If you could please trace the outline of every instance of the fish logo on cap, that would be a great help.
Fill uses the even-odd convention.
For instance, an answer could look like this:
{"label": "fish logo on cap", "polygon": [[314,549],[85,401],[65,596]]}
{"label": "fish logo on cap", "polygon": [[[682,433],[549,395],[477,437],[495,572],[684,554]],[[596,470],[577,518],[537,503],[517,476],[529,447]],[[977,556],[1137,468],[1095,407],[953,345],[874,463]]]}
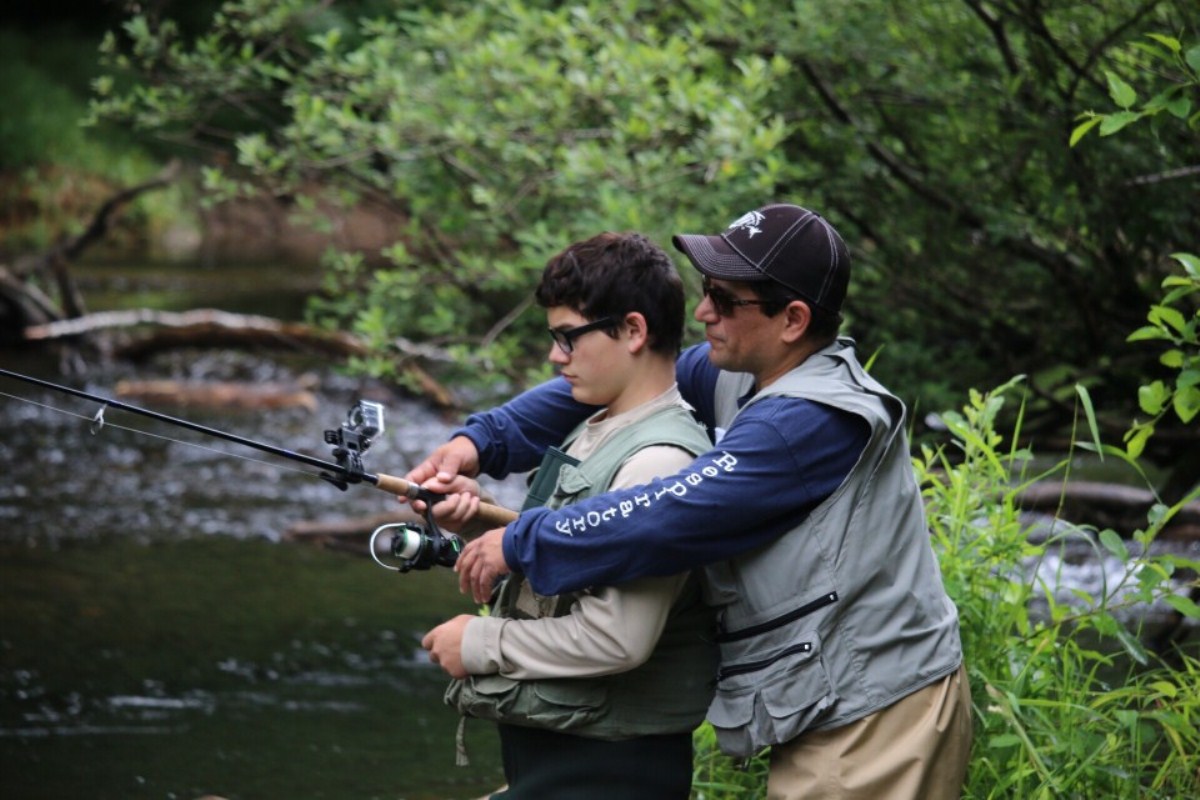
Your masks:
{"label": "fish logo on cap", "polygon": [[727,230],[731,232],[742,230],[746,232],[748,238],[752,238],[763,231],[759,228],[765,217],[760,211],[750,211],[729,225]]}

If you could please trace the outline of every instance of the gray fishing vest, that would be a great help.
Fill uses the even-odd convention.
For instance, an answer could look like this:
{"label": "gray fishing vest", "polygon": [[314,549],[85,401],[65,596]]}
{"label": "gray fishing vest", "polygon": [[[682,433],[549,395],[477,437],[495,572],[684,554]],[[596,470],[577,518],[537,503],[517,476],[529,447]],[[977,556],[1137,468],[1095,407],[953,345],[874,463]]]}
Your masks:
{"label": "gray fishing vest", "polygon": [[[497,674],[481,675],[452,683],[445,698],[464,715],[511,724],[559,730],[598,739],[615,740],[645,735],[691,731],[702,722],[712,696],[717,654],[713,641],[713,610],[704,603],[699,579],[693,573],[671,607],[666,625],[648,661],[631,670],[610,676],[516,681]],[[670,406],[618,431],[584,462],[562,464],[554,491],[545,505],[558,508],[606,491],[622,465],[637,451],[653,445],[675,445],[697,456],[712,447],[703,428],[680,406]],[[565,615],[582,592],[549,597],[535,596],[539,609],[533,614],[520,611],[516,603],[525,579],[515,574],[506,581],[492,611],[493,615],[520,619]],[[582,425],[567,438],[567,445],[584,429]]]}
{"label": "gray fishing vest", "polygon": [[[871,426],[868,444],[843,484],[792,530],[771,543],[734,560],[711,565],[706,571],[708,599],[719,608],[721,664],[716,693],[708,714],[723,752],[746,757],[768,746],[789,741],[805,731],[836,728],[880,710],[955,670],[961,661],[957,612],[945,591],[932,549],[904,429],[905,406],[859,366],[851,340],[843,338],[821,351],[753,397],[746,406],[775,395],[803,398],[857,414]],[[716,388],[717,426],[727,429],[739,411],[737,402],[753,385],[752,375],[722,372]]]}

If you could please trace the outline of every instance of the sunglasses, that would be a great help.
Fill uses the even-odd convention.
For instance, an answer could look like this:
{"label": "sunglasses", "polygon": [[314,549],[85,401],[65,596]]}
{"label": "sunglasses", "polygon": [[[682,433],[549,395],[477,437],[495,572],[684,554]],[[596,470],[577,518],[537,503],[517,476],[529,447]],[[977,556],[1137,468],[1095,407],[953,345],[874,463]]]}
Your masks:
{"label": "sunglasses", "polygon": [[722,317],[732,316],[736,308],[745,306],[766,305],[769,301],[759,300],[751,300],[739,298],[723,288],[714,285],[709,277],[705,276],[702,281],[703,294],[710,299],[714,309]]}
{"label": "sunglasses", "polygon": [[615,327],[616,323],[611,317],[605,317],[598,320],[568,329],[562,329],[548,328],[549,333],[555,343],[565,355],[569,355],[573,352],[575,340],[586,333],[597,330]]}

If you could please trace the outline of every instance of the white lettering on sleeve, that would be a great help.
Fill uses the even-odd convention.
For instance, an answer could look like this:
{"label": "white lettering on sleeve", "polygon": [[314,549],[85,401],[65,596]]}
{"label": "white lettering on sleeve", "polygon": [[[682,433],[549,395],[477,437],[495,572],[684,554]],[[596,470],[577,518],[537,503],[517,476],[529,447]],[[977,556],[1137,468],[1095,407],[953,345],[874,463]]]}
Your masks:
{"label": "white lettering on sleeve", "polygon": [[670,483],[663,483],[659,488],[644,492],[601,510],[588,511],[585,515],[555,521],[554,527],[557,532],[566,536],[574,536],[575,531],[582,533],[591,528],[596,527],[615,518],[619,513],[622,518],[630,517],[638,506],[649,509],[654,502],[668,494],[678,497],[685,497],[689,492],[689,487],[696,487],[702,484],[705,479],[717,477],[723,472],[733,472],[738,464],[737,458],[723,450],[721,455],[713,459],[711,463]]}

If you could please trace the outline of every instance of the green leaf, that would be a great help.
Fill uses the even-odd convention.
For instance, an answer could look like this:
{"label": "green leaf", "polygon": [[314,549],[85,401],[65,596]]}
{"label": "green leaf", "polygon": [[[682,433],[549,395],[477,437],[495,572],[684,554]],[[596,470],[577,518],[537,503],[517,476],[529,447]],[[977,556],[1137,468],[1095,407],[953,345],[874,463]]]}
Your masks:
{"label": "green leaf", "polygon": [[1200,257],[1190,253],[1180,252],[1171,254],[1171,257],[1180,263],[1184,268],[1188,275],[1196,279],[1200,279]]}
{"label": "green leaf", "polygon": [[1128,561],[1129,557],[1129,551],[1123,539],[1114,531],[1110,529],[1105,529],[1099,533],[1099,539],[1102,545],[1111,553],[1123,562]]}
{"label": "green leaf", "polygon": [[1084,408],[1085,413],[1092,439],[1100,455],[1101,460],[1103,460],[1103,451],[1096,417],[1090,395],[1086,387],[1081,384],[1076,384],[1076,391]]}
{"label": "green leaf", "polygon": [[1102,122],[1104,116],[1096,115],[1086,120],[1075,127],[1072,132],[1069,141],[1069,146],[1074,147],[1080,139],[1090,131],[1094,127]]}
{"label": "green leaf", "polygon": [[1147,414],[1154,415],[1161,413],[1170,394],[1163,381],[1157,380],[1150,384],[1141,386],[1138,391],[1138,399],[1140,408]]}
{"label": "green leaf", "polygon": [[1127,337],[1126,342],[1167,339],[1171,338],[1160,327],[1146,326],[1136,330]]}
{"label": "green leaf", "polygon": [[1022,740],[1017,734],[999,734],[988,739],[988,749],[1002,749],[1015,747],[1021,744]]}
{"label": "green leaf", "polygon": [[1106,71],[1109,93],[1115,104],[1123,109],[1129,109],[1137,100],[1137,94],[1134,88],[1113,73]]}
{"label": "green leaf", "polygon": [[1164,600],[1176,610],[1187,617],[1195,619],[1200,619],[1200,606],[1186,596],[1173,594],[1166,597]]}
{"label": "green leaf", "polygon": [[1189,49],[1185,55],[1185,60],[1194,73],[1200,74],[1200,45],[1198,45]]}
{"label": "green leaf", "polygon": [[1139,459],[1144,450],[1145,445],[1154,432],[1155,428],[1152,423],[1144,423],[1139,425],[1134,426],[1125,436],[1126,446],[1126,452],[1129,458],[1133,460]]}
{"label": "green leaf", "polygon": [[1190,386],[1176,391],[1173,401],[1173,407],[1180,420],[1186,424],[1191,422],[1200,411],[1200,389],[1194,386]]}
{"label": "green leaf", "polygon": [[1166,35],[1154,33],[1151,33],[1146,36],[1164,45],[1174,53],[1179,53],[1181,50],[1181,45],[1178,39]]}
{"label": "green leaf", "polygon": [[1118,623],[1113,631],[1114,634],[1125,650],[1134,660],[1143,665],[1147,664],[1149,660],[1145,649],[1138,639],[1131,634],[1122,626]]}
{"label": "green leaf", "polygon": [[1182,367],[1184,362],[1184,356],[1181,350],[1176,349],[1172,349],[1163,353],[1159,359],[1160,363],[1168,367],[1177,369]]}
{"label": "green leaf", "polygon": [[1155,323],[1164,322],[1178,332],[1184,332],[1186,325],[1186,321],[1182,313],[1176,309],[1166,306],[1157,305],[1152,306],[1148,314],[1148,318],[1151,322]]}
{"label": "green leaf", "polygon": [[1108,136],[1116,133],[1128,125],[1136,121],[1141,115],[1135,112],[1129,111],[1124,111],[1109,115],[1105,115],[1100,126],[1099,134],[1102,136]]}
{"label": "green leaf", "polygon": [[1166,104],[1165,109],[1178,119],[1186,119],[1191,111],[1192,104],[1190,98],[1184,97],[1179,97]]}

